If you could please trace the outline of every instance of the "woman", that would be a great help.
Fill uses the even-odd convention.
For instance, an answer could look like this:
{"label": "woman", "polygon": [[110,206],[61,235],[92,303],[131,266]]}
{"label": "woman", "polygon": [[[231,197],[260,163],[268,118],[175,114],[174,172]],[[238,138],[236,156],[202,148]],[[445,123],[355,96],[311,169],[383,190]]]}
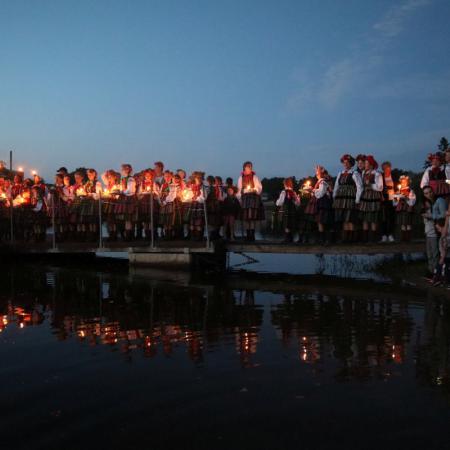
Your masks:
{"label": "woman", "polygon": [[205,218],[205,200],[203,182],[204,176],[203,172],[196,171],[192,173],[190,187],[191,193],[191,204],[189,216],[189,220],[191,239],[195,241],[202,241],[204,236]]}
{"label": "woman", "polygon": [[361,197],[360,209],[363,228],[363,241],[366,242],[370,241],[374,242],[378,241],[376,236],[380,215],[383,186],[383,181],[381,173],[376,170],[378,168],[378,164],[372,155],[367,155],[365,162],[365,169],[363,173],[363,191]]}
{"label": "woman", "polygon": [[181,179],[178,174],[173,176],[172,182],[169,187],[169,192],[167,193],[162,201],[162,206],[161,210],[162,222],[164,229],[164,235],[166,239],[180,238],[182,234],[182,202],[181,198],[182,194],[181,183]]}
{"label": "woman", "polygon": [[116,217],[116,212],[121,190],[120,177],[119,173],[109,168],[101,177],[105,187],[102,193],[102,213],[103,219],[106,223],[108,234],[108,241],[113,242],[117,241],[118,233],[118,229]]}
{"label": "woman", "polygon": [[262,189],[262,185],[259,179],[253,170],[252,162],[248,161],[243,164],[243,170],[238,180],[238,192],[237,196],[241,203],[241,219],[243,220],[246,231],[246,240],[250,242],[255,241],[255,234],[256,222],[263,220],[265,217],[264,210],[261,198]]}
{"label": "woman", "polygon": [[353,242],[355,239],[354,232],[358,217],[357,205],[359,205],[362,191],[362,180],[360,174],[354,168],[355,160],[350,154],[346,154],[341,157],[341,162],[343,166],[343,170],[337,176],[333,192],[333,200],[334,217],[335,223],[342,224],[342,243]]}
{"label": "woman", "polygon": [[99,210],[100,206],[98,201],[102,192],[102,186],[100,182],[97,178],[97,171],[94,169],[87,169],[87,177],[88,179],[83,186],[84,192],[81,202],[79,219],[82,226],[82,231],[85,236],[85,239],[90,242],[94,242],[98,240],[99,236]]}
{"label": "woman", "polygon": [[430,186],[437,197],[443,197],[447,202],[450,192],[450,186],[446,182],[446,177],[445,168],[442,166],[443,162],[443,156],[441,152],[431,153],[428,156],[428,161],[430,162],[430,166],[425,170],[421,180],[420,186],[422,189],[426,186]]}
{"label": "woman", "polygon": [[133,171],[131,164],[121,164],[120,194],[117,203],[116,211],[119,230],[122,235],[122,238],[126,241],[132,241],[134,237],[134,227],[136,220],[136,181],[132,175]]}

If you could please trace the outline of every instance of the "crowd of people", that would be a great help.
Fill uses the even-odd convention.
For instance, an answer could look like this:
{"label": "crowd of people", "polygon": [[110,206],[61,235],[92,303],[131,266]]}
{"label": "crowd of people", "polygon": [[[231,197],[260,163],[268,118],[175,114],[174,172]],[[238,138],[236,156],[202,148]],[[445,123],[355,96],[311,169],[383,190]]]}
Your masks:
{"label": "crowd of people", "polygon": [[[130,164],[123,164],[120,171],[108,170],[100,176],[95,169],[80,170],[70,174],[64,166],[59,169],[52,184],[46,184],[37,173],[31,178],[24,178],[23,172],[12,172],[10,177],[0,175],[0,240],[8,240],[10,236],[12,221],[15,240],[45,241],[47,228],[54,225],[56,241],[97,241],[100,227],[105,223],[108,233],[107,240],[172,239],[203,240],[206,232],[212,240],[223,238],[234,241],[237,220],[242,221],[246,241],[254,241],[257,223],[265,219],[266,213],[262,200],[262,185],[250,162],[246,161],[236,184],[232,178],[223,179],[219,176],[206,176],[203,172],[195,171],[188,177],[184,170],[171,171],[165,169],[163,162],[155,162],[154,167],[134,173]],[[394,179],[391,164],[385,161],[380,167],[373,156],[360,154],[355,157],[346,154],[341,157],[342,169],[334,180],[323,166],[316,166],[315,176],[304,180],[300,187],[296,187],[293,178],[287,178],[275,204],[274,222],[284,233],[284,242],[304,243],[313,240],[317,243],[338,242],[394,242],[394,230],[398,225],[401,241],[410,241],[414,222],[416,195],[407,174]],[[448,204],[450,197],[450,151],[429,154],[429,167],[425,170],[420,185],[422,192],[422,209],[430,271],[444,273],[448,227]]]}

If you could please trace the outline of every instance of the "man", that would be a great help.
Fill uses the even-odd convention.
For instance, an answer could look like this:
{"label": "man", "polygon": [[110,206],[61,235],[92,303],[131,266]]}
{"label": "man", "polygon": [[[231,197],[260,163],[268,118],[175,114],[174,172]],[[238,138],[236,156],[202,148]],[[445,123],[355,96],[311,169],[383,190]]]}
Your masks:
{"label": "man", "polygon": [[388,242],[394,242],[395,218],[395,209],[393,204],[395,189],[395,185],[392,175],[391,162],[387,161],[382,164],[383,184],[382,218],[381,231],[382,237],[381,242],[385,243]]}
{"label": "man", "polygon": [[423,190],[424,201],[423,206],[422,215],[424,222],[424,229],[426,241],[426,249],[428,265],[428,276],[432,275],[438,263],[439,257],[438,240],[438,236],[435,225],[435,221],[433,218],[433,208],[436,204],[435,216],[439,219],[445,218],[445,210],[441,212],[440,207],[444,207],[440,201],[446,202],[441,198],[438,203],[430,186],[425,186]]}

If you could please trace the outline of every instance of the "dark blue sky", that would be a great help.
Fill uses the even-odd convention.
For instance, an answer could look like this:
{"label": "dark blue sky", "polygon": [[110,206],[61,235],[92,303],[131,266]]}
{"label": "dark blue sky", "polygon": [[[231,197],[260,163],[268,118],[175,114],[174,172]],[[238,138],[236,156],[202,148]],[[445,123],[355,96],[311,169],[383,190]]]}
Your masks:
{"label": "dark blue sky", "polygon": [[341,153],[373,152],[380,160],[391,159],[396,165],[419,170],[426,153],[433,149],[442,135],[450,136],[450,1],[428,0],[206,1],[36,1],[0,0],[0,159],[6,159],[12,147],[17,164],[36,169],[49,177],[58,166],[93,166],[101,170],[129,161],[138,168],[147,167],[162,158],[170,168],[203,169],[209,173],[238,176],[243,160],[251,159],[261,176],[309,174],[317,162],[336,172]]}

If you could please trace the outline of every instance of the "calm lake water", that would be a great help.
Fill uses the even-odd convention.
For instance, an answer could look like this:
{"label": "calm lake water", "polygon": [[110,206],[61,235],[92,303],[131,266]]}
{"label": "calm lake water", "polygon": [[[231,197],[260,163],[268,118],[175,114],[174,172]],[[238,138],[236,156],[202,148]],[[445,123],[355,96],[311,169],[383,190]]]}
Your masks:
{"label": "calm lake water", "polygon": [[98,266],[85,268],[32,266],[1,267],[0,382],[2,448],[9,449],[254,449],[350,449],[449,448],[450,403],[449,388],[450,303],[438,297],[429,297],[417,290],[362,282],[293,279],[274,287],[272,281],[259,278],[223,277],[219,280],[198,280],[185,276],[163,276],[143,270],[130,274],[126,268],[99,271]]}

